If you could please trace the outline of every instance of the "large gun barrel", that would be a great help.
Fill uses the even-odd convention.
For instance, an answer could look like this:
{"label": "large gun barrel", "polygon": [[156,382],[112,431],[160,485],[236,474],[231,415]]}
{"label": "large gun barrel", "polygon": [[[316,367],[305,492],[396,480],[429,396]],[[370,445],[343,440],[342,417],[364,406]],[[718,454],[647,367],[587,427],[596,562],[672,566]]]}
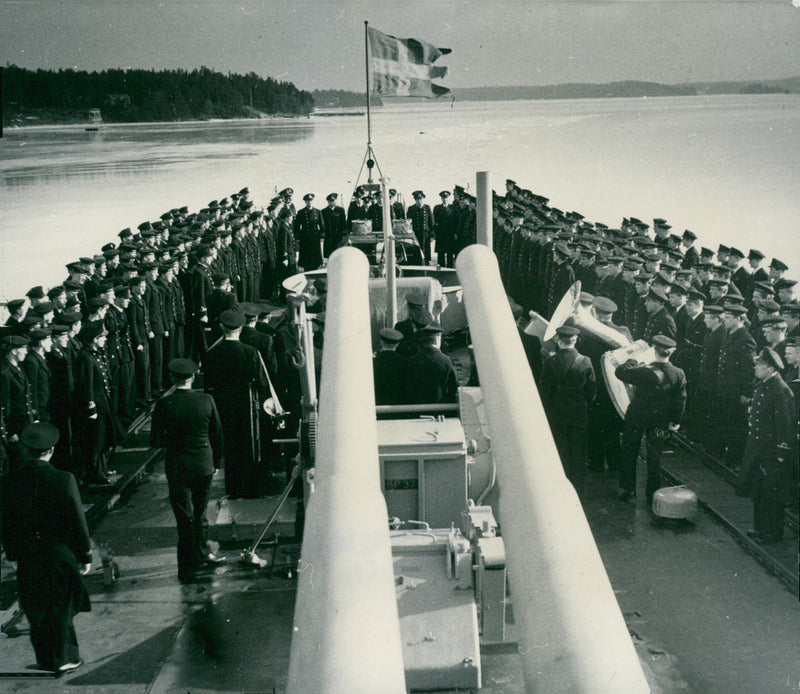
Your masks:
{"label": "large gun barrel", "polygon": [[306,511],[287,691],[291,694],[323,692],[331,694],[404,694],[405,681],[386,503],[381,493],[373,381],[367,259],[360,250],[345,247],[333,252],[328,268],[328,293],[317,438],[314,490]]}
{"label": "large gun barrel", "polygon": [[501,530],[505,542],[515,616],[520,635],[520,647],[527,692],[649,692],[649,688],[575,490],[565,477],[540,399],[530,371],[500,279],[496,258],[488,248],[475,244],[460,252],[456,265],[463,292],[497,469]]}

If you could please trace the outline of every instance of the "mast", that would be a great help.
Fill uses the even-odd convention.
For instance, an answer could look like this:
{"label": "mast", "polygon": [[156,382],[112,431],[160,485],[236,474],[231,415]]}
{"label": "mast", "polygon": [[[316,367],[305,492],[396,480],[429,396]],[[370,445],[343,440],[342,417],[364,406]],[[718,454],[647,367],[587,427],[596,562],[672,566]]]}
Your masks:
{"label": "mast", "polygon": [[368,139],[367,143],[368,153],[371,149],[371,125],[370,102],[369,60],[368,24],[368,23],[365,19],[364,25],[365,27],[365,66],[366,88],[367,125],[368,127]]}

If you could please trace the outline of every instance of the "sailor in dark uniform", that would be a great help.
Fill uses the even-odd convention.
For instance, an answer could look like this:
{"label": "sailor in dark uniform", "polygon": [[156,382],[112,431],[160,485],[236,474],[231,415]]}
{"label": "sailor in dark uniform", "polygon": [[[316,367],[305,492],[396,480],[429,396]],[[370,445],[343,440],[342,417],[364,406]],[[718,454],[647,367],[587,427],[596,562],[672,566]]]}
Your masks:
{"label": "sailor in dark uniform", "polygon": [[457,402],[458,379],[452,361],[439,348],[442,329],[435,325],[428,325],[418,331],[419,350],[408,359],[408,399],[410,403],[432,404]]}
{"label": "sailor in dark uniform", "polygon": [[564,241],[560,241],[554,244],[552,256],[554,264],[552,273],[552,277],[547,290],[547,318],[552,317],[554,311],[565,294],[575,282],[575,273],[569,261],[571,256],[569,249]]}
{"label": "sailor in dark uniform", "polygon": [[39,668],[52,671],[58,676],[76,669],[82,664],[73,619],[75,613],[91,610],[88,594],[80,577],[91,570],[91,544],[81,500],[75,480],[71,473],[54,469],[49,463],[58,439],[58,431],[51,423],[39,422],[28,426],[21,434],[20,440],[27,452],[25,463],[10,473],[3,487],[2,518],[2,537],[7,559],[17,562],[17,576],[21,606],[30,625],[30,636]]}
{"label": "sailor in dark uniform", "polygon": [[297,248],[299,252],[298,263],[304,270],[315,270],[322,265],[322,245],[325,239],[325,223],[322,218],[322,213],[317,209],[311,206],[314,201],[314,193],[306,193],[303,197],[306,206],[298,212],[294,220],[294,234],[297,241]]}
{"label": "sailor in dark uniform", "polygon": [[399,355],[407,358],[416,352],[419,346],[417,333],[424,327],[433,323],[433,317],[427,307],[426,297],[421,292],[412,291],[407,294],[406,298],[408,309],[408,318],[398,322],[393,328],[402,334],[403,339],[397,349]]}
{"label": "sailor in dark uniform", "polygon": [[434,206],[433,210],[434,230],[436,241],[436,248],[438,263],[441,267],[453,268],[455,260],[455,224],[453,207],[448,202],[450,191],[444,190],[440,192],[441,203]]}
{"label": "sailor in dark uniform", "polygon": [[647,450],[647,468],[646,499],[649,506],[652,502],[653,493],[661,487],[661,454],[670,431],[677,429],[683,416],[686,397],[686,379],[682,370],[670,364],[669,359],[676,346],[675,340],[667,336],[657,334],[652,340],[656,355],[653,363],[642,365],[632,359],[616,368],[615,374],[622,382],[637,386],[625,416],[619,482],[621,490],[619,494],[620,501],[636,497],[636,467],[642,436],[646,436]]}
{"label": "sailor in dark uniform", "polygon": [[50,420],[59,430],[60,434],[51,463],[58,469],[72,472],[72,426],[71,421],[74,384],[73,364],[69,349],[69,327],[65,325],[53,324],[51,328],[53,336],[51,349],[46,355],[51,375]]}
{"label": "sailor in dark uniform", "polygon": [[325,231],[325,236],[323,244],[323,254],[326,259],[339,247],[347,233],[347,223],[344,209],[337,204],[338,193],[330,193],[326,198],[328,205],[321,210]]}
{"label": "sailor in dark uniform", "polygon": [[256,349],[240,342],[240,334],[246,320],[241,310],[227,310],[219,317],[225,339],[207,352],[204,370],[205,390],[215,398],[222,424],[224,439],[225,489],[230,498],[252,498],[258,496],[259,483],[257,462],[260,458],[259,428],[261,405],[269,396],[266,378]]}
{"label": "sailor in dark uniform", "polygon": [[218,273],[213,276],[214,289],[206,298],[207,313],[209,320],[209,334],[210,338],[209,347],[218,341],[222,336],[222,330],[219,321],[220,317],[224,311],[239,309],[239,304],[235,293],[234,293],[230,278],[227,273]]}
{"label": "sailor in dark uniform", "polygon": [[[591,360],[598,383],[597,396],[589,407],[588,434],[588,469],[603,473],[606,469],[616,471],[619,467],[620,451],[620,435],[622,431],[622,421],[610,397],[602,372],[602,355],[613,347],[609,342],[587,332],[579,337],[577,349]],[[612,319],[618,307],[612,300],[604,296],[594,296],[592,303],[592,313],[600,323],[620,334],[620,344],[626,340],[631,342],[631,336],[627,327],[615,324]]]}
{"label": "sailor in dark uniform", "polygon": [[596,381],[594,369],[589,358],[579,353],[575,348],[580,330],[576,327],[565,325],[556,329],[557,352],[543,362],[540,389],[542,400],[565,473],[580,497],[583,493],[587,454],[588,409],[596,394]]}
{"label": "sailor in dark uniform", "polygon": [[146,287],[145,277],[137,276],[129,280],[131,295],[131,300],[128,306],[127,313],[128,322],[135,359],[134,364],[136,388],[136,404],[143,406],[147,405],[151,400],[151,383],[150,374],[151,366],[149,352],[150,339],[153,334],[150,323],[149,308],[144,298]]}
{"label": "sailor in dark uniform", "polygon": [[426,265],[430,263],[431,255],[431,242],[433,238],[434,230],[434,221],[431,209],[427,204],[423,203],[425,196],[422,190],[417,190],[412,193],[415,203],[408,208],[407,213],[407,218],[411,221],[412,229],[423,252],[424,260]]}
{"label": "sailor in dark uniform", "polygon": [[19,461],[18,450],[16,444],[24,428],[38,419],[31,387],[22,364],[26,356],[30,339],[26,337],[12,334],[4,338],[2,344],[3,354],[3,362],[0,374],[0,406],[2,421],[4,443],[8,448],[11,466],[16,465]]}
{"label": "sailor in dark uniform", "polygon": [[373,369],[375,396],[376,405],[398,405],[404,403],[406,396],[405,392],[408,373],[407,360],[397,353],[397,347],[403,338],[403,334],[396,330],[384,327],[380,332],[380,349],[373,357]]}
{"label": "sailor in dark uniform", "polygon": [[116,441],[117,431],[110,404],[110,377],[104,353],[107,333],[102,322],[84,323],[79,337],[83,345],[75,370],[75,406],[74,421],[76,428],[76,443],[80,458],[80,469],[87,482],[95,484],[109,484],[112,472],[108,470],[105,458],[106,449],[114,445]]}
{"label": "sailor in dark uniform", "polygon": [[168,367],[175,389],[173,393],[157,401],[152,417],[151,444],[154,448],[166,448],[165,467],[170,501],[176,520],[178,539],[177,557],[178,563],[178,576],[181,583],[191,582],[201,565],[221,563],[225,559],[214,554],[208,545],[205,512],[214,473],[219,469],[222,452],[222,426],[214,399],[209,395],[191,389],[198,366],[190,360],[179,358],[171,361]]}
{"label": "sailor in dark uniform", "polygon": [[797,429],[793,396],[780,374],[784,367],[782,360],[772,349],[765,348],[754,358],[754,370],[756,382],[750,407],[748,434],[736,493],[753,498],[754,514],[754,527],[746,533],[759,544],[770,544],[783,538],[784,505],[793,498],[794,486],[790,483],[793,461],[788,457],[795,448]]}
{"label": "sailor in dark uniform", "polygon": [[405,208],[404,203],[397,199],[397,190],[392,188],[389,192],[391,215],[391,219],[405,219],[406,217]]}
{"label": "sailor in dark uniform", "polygon": [[699,259],[699,251],[693,246],[698,237],[693,231],[686,229],[682,235],[682,243],[684,251],[683,254],[682,267],[686,269],[690,269],[696,265]]}
{"label": "sailor in dark uniform", "polygon": [[189,296],[190,327],[192,338],[192,354],[198,361],[204,358],[207,345],[206,334],[209,324],[207,305],[207,298],[214,289],[210,266],[214,257],[214,252],[212,246],[201,246],[197,258],[198,262],[191,272],[187,285],[190,289]]}
{"label": "sailor in dark uniform", "polygon": [[664,291],[657,287],[651,287],[644,300],[645,307],[648,314],[648,318],[641,338],[650,343],[655,335],[665,335],[673,339],[676,337],[676,327],[675,322],[667,309],[668,302],[668,298]]}
{"label": "sailor in dark uniform", "polygon": [[717,387],[719,394],[719,408],[723,415],[722,435],[726,444],[725,461],[732,468],[738,468],[743,454],[747,436],[747,403],[751,394],[753,377],[753,359],[756,348],[755,341],[744,326],[746,310],[742,305],[726,303],[721,314],[726,331],[720,350],[717,374]]}
{"label": "sailor in dark uniform", "polygon": [[30,343],[27,354],[23,364],[31,389],[34,404],[39,420],[44,421],[50,421],[51,375],[50,369],[47,359],[47,354],[50,350],[52,345],[52,332],[50,328],[38,328],[29,332]]}

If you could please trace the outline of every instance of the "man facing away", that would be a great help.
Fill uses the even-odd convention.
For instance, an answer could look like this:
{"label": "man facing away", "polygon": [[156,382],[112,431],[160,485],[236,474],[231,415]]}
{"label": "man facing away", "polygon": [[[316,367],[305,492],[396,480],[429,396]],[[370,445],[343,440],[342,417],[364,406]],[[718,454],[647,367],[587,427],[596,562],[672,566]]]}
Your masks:
{"label": "man facing away", "polygon": [[628,500],[636,496],[636,467],[642,436],[646,436],[647,450],[647,468],[646,499],[650,506],[654,493],[661,485],[661,456],[669,431],[676,431],[683,416],[686,397],[686,379],[683,371],[671,364],[669,360],[676,347],[676,343],[672,338],[657,334],[652,340],[656,359],[650,364],[640,364],[632,359],[616,368],[615,374],[622,382],[637,386],[625,416],[620,467],[619,485],[621,490],[618,496],[619,500]]}
{"label": "man facing away", "polygon": [[26,427],[20,437],[27,460],[18,468],[11,471],[4,485],[2,511],[3,543],[8,559],[17,562],[17,576],[21,606],[30,625],[30,636],[39,668],[52,671],[58,676],[82,666],[73,618],[76,613],[91,610],[89,597],[80,577],[90,571],[92,562],[90,538],[76,481],[71,473],[57,470],[49,463],[59,436],[58,429],[48,422],[36,422]]}
{"label": "man facing away", "polygon": [[154,448],[166,448],[165,467],[170,501],[176,521],[178,537],[177,557],[179,582],[190,583],[202,564],[215,564],[225,561],[210,550],[207,542],[205,512],[213,476],[219,468],[222,452],[222,427],[214,399],[207,394],[191,390],[198,367],[192,360],[177,358],[169,362],[168,369],[175,388],[174,392],[157,401],[152,417],[151,444]]}
{"label": "man facing away", "polygon": [[258,476],[260,453],[260,430],[259,426],[261,405],[269,395],[265,369],[260,361],[257,349],[241,342],[239,338],[246,319],[240,309],[223,311],[220,318],[224,339],[207,352],[204,370],[206,391],[213,396],[218,407],[224,435],[225,492],[232,498],[253,498],[258,496],[259,482]]}
{"label": "man facing away", "polygon": [[376,405],[398,405],[405,402],[405,388],[407,364],[407,360],[397,352],[397,347],[403,338],[403,334],[396,330],[389,328],[382,328],[380,332],[380,349],[373,358],[373,370]]}

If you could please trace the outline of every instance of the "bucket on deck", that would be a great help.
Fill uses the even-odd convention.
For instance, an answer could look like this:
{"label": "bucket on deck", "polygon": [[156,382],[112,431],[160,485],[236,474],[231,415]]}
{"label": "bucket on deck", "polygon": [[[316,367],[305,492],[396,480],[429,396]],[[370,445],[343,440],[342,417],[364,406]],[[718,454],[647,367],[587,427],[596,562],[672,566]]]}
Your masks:
{"label": "bucket on deck", "polygon": [[652,510],[655,515],[665,518],[691,520],[697,514],[698,502],[697,494],[683,485],[677,486],[660,488],[653,494]]}

